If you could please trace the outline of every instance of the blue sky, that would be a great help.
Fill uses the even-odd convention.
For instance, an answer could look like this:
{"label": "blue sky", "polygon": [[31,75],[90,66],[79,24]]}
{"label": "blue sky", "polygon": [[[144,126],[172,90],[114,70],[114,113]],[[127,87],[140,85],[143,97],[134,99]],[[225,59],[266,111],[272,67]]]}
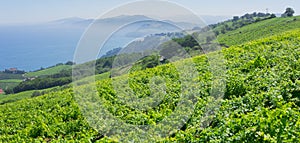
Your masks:
{"label": "blue sky", "polygon": [[[130,0],[63,0],[0,0],[0,23],[32,23],[39,22],[48,21],[70,17],[95,18],[107,11],[128,2],[135,2]],[[269,12],[276,13],[283,13],[286,7],[292,7],[296,11],[296,15],[300,14],[300,0],[272,0],[274,1],[266,0],[172,0],[172,1],[192,10],[194,12],[199,15],[241,15],[248,12],[255,12],[253,11],[265,12],[268,7]]]}

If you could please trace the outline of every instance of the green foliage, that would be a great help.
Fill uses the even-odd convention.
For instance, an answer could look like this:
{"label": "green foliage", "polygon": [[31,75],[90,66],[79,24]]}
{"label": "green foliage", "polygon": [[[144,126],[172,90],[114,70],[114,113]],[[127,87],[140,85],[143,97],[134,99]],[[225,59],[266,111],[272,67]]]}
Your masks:
{"label": "green foliage", "polygon": [[67,77],[63,78],[39,78],[29,81],[22,82],[17,86],[13,88],[14,93],[16,93],[29,90],[36,90],[50,88],[52,87],[65,85],[72,82],[72,81],[71,77]]}
{"label": "green foliage", "polygon": [[46,94],[44,92],[36,91],[33,92],[31,97],[35,97],[40,96]]}
{"label": "green foliage", "polygon": [[218,42],[224,45],[230,46],[235,45],[237,45],[267,37],[282,33],[283,32],[300,28],[300,21],[296,19],[300,17],[298,15],[297,17],[285,18],[275,18],[266,20],[251,24],[235,30],[227,32],[226,34],[222,34],[217,37]]}
{"label": "green foliage", "polygon": [[0,97],[0,104],[4,104],[17,101],[23,99],[30,98],[32,94],[34,91],[27,91],[19,93],[16,94],[4,95]]}
{"label": "green foliage", "polygon": [[62,70],[66,70],[71,69],[71,66],[69,65],[59,65],[57,66],[56,66],[42,70],[37,71],[33,72],[29,72],[25,74],[25,77],[33,77],[44,76],[56,74],[62,71]]}
{"label": "green foliage", "polygon": [[295,12],[292,8],[288,7],[287,9],[286,7],[286,10],[282,17],[286,17],[287,16],[288,17],[292,17]]}
{"label": "green foliage", "polygon": [[13,79],[23,79],[22,74],[14,74],[10,73],[0,72],[0,80]]}
{"label": "green foliage", "polygon": [[193,36],[189,35],[186,36],[182,38],[177,38],[173,39],[174,41],[183,47],[189,47],[191,48],[195,46],[199,45],[197,41],[195,40]]}
{"label": "green foliage", "polygon": [[[18,85],[14,86],[8,90],[7,91],[8,94],[14,93],[18,93],[23,91],[32,90],[37,90],[49,88],[58,86],[62,86],[68,84],[72,82],[72,68],[71,64],[75,64],[72,62],[68,62],[64,65],[59,64],[56,66],[35,72],[31,72],[27,73],[27,76],[39,76],[39,77],[27,80],[19,83]],[[78,65],[77,65],[73,68],[77,68],[81,69],[86,70],[94,66],[95,66],[95,73],[90,73],[83,75],[81,75],[81,71],[79,69],[78,71],[80,75],[76,80],[97,74],[99,74],[107,72],[111,69],[112,65],[112,63],[115,57],[105,57],[97,60]]]}
{"label": "green foliage", "polygon": [[[67,87],[69,88],[70,86],[69,87],[67,86],[62,86],[64,87],[55,87],[42,90],[36,90],[26,91],[18,93],[13,94],[9,94],[1,96],[0,97],[0,104],[4,104],[12,102],[15,102],[19,100],[30,98],[46,94],[53,92],[59,91],[65,89],[67,88],[65,87]],[[12,91],[11,93],[13,93]]]}
{"label": "green foliage", "polygon": [[[193,113],[181,128],[172,130],[167,137],[153,137],[152,139],[158,142],[300,142],[300,108],[299,104],[300,86],[300,30],[294,30],[289,32],[231,47],[220,51],[224,54],[227,69],[225,98],[221,100],[221,105],[216,113],[206,117],[212,120],[206,128],[202,128],[203,115],[210,100],[215,101],[210,97],[211,87],[218,83],[211,84],[212,77],[207,56],[203,55],[151,68],[140,71],[136,71],[110,79],[104,78],[96,82],[97,98],[102,101],[100,111],[104,109],[116,118],[131,125],[155,125],[174,112],[178,115],[185,114],[186,110],[177,113],[175,109],[178,105],[178,100],[184,89],[180,83],[183,82],[176,66],[183,66],[189,64],[193,61],[198,72],[198,76],[194,78],[196,86],[188,85],[194,88],[193,92],[198,100]],[[117,135],[110,138],[90,127],[87,120],[91,118],[85,118],[75,101],[72,87],[58,91],[54,91],[38,97],[5,104],[0,106],[0,142],[118,142]],[[161,100],[160,104],[153,106],[152,101],[141,104],[130,104],[127,99],[148,98],[152,93]],[[150,87],[154,83],[160,87],[165,87],[166,92],[151,91]],[[94,98],[87,100],[88,94],[78,97],[84,101],[91,101],[95,102]],[[77,87],[85,93],[90,93],[84,90],[91,86],[90,84]],[[85,112],[93,117],[103,117],[95,115],[103,113]],[[121,85],[122,93],[114,90],[116,85]],[[113,133],[109,126],[105,126],[106,133]],[[148,110],[139,110],[133,107],[145,108]],[[128,139],[135,136],[131,134],[127,134]],[[128,83],[128,87],[123,87],[122,83]],[[192,100],[187,100],[187,104],[193,104]],[[130,88],[134,92],[127,92]],[[135,137],[135,141],[140,139]]]}
{"label": "green foliage", "polygon": [[275,18],[276,16],[275,14],[265,13],[261,13],[254,12],[251,14],[248,13],[244,15],[239,17],[240,16],[234,16],[233,19],[222,22],[215,24],[213,24],[209,26],[213,31],[216,35],[217,36],[220,34],[226,34],[227,32],[235,30],[248,25],[252,25],[254,23],[270,19]]}
{"label": "green foliage", "polygon": [[16,86],[21,82],[23,81],[19,79],[7,79],[5,80],[0,80],[0,88],[4,90],[10,89],[15,87]]}

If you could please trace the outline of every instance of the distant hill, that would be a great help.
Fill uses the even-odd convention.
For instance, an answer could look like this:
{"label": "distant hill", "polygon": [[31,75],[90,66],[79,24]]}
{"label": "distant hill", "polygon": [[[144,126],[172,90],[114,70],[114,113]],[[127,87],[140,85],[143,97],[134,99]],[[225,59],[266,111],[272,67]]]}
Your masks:
{"label": "distant hill", "polygon": [[203,19],[206,24],[211,25],[209,24],[214,24],[225,21],[232,18],[232,16],[219,16],[205,15],[200,15],[199,17]]}
{"label": "distant hill", "polygon": [[63,70],[68,70],[72,68],[72,66],[68,65],[57,65],[59,66],[55,66],[48,68],[32,72],[28,72],[23,76],[28,77],[37,77],[42,76],[53,75],[58,73],[62,71]]}
{"label": "distant hill", "polygon": [[87,19],[76,17],[71,17],[69,18],[61,19],[49,22],[47,23],[51,25],[51,24],[54,25],[65,25],[72,26],[70,25],[74,26],[75,25],[80,26],[84,26],[84,27],[89,25],[90,24],[95,20],[93,19]]}
{"label": "distant hill", "polygon": [[[79,26],[87,26],[92,23],[96,24],[107,25],[105,26],[118,25],[122,25],[129,22],[136,21],[156,20],[158,19],[156,19],[141,15],[121,15],[119,16],[106,18],[100,19],[87,19],[75,17],[68,18],[62,19],[57,20],[49,22],[49,24],[56,24],[60,25],[60,24],[72,26],[76,25]],[[199,25],[196,24],[187,22],[180,22],[168,20],[160,20],[158,21],[166,22],[172,24],[177,25],[183,28],[184,29],[190,29]]]}
{"label": "distant hill", "polygon": [[254,40],[267,37],[287,31],[292,30],[299,28],[300,28],[300,16],[293,16],[295,17],[291,17],[281,18],[282,17],[270,19],[259,22],[254,23],[226,33],[224,34],[220,34],[217,39],[219,43],[224,44],[229,46],[233,45],[237,45]]}

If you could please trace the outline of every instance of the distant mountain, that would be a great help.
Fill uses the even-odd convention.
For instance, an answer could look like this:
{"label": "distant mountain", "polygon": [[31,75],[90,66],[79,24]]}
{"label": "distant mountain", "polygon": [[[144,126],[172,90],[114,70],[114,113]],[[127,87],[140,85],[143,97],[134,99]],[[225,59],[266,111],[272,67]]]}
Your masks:
{"label": "distant mountain", "polygon": [[234,16],[218,16],[204,15],[200,15],[202,16],[198,16],[203,19],[206,24],[211,25],[209,24],[214,24],[225,21],[232,18]]}
{"label": "distant mountain", "polygon": [[[86,27],[92,23],[107,27],[111,27],[116,25],[120,25],[124,26],[124,24],[129,24],[129,23],[133,24],[132,21],[138,22],[142,23],[142,21],[159,21],[163,23],[165,23],[163,27],[161,27],[161,29],[170,28],[170,26],[174,28],[175,27],[181,28],[185,30],[190,30],[196,27],[201,27],[201,26],[192,22],[192,20],[185,22],[170,20],[159,20],[142,15],[121,15],[119,16],[100,19],[94,20],[96,19],[87,19],[76,17],[61,19],[49,22],[48,24],[52,25],[53,27],[54,25],[61,26],[71,26],[69,27],[79,26],[82,28]],[[200,15],[202,16],[198,16],[203,20],[203,22],[208,25],[211,24],[215,24],[229,19],[233,17],[231,16],[220,16]],[[139,34],[134,34],[132,33],[127,35],[131,36],[135,35],[141,35]],[[151,27],[148,25],[142,25],[145,27]],[[156,28],[158,27],[160,26],[156,26]],[[169,31],[172,32],[173,30]]]}
{"label": "distant mountain", "polygon": [[132,23],[132,21],[137,21],[135,22],[144,21],[159,21],[164,22],[169,24],[178,26],[184,29],[191,29],[195,27],[200,26],[198,25],[193,23],[185,22],[177,22],[169,20],[159,20],[145,16],[141,15],[123,15],[119,16],[107,18],[99,19],[86,19],[75,17],[68,18],[56,20],[48,23],[54,25],[54,24],[61,25],[67,25],[72,26],[76,25],[87,26],[92,23],[94,22],[94,24],[98,24],[110,26],[115,25],[122,25],[128,23]]}
{"label": "distant mountain", "polygon": [[116,48],[111,50],[107,52],[106,53],[105,55],[101,56],[101,58],[114,56],[117,55],[118,55],[118,53],[123,49],[119,47],[120,48]]}
{"label": "distant mountain", "polygon": [[181,38],[185,36],[184,33],[178,32],[176,33],[162,33],[150,35],[146,37],[142,38],[135,39],[135,40],[129,43],[129,44],[122,48],[121,47],[117,48],[107,51],[105,55],[101,56],[102,57],[108,57],[116,55],[123,53],[140,53],[157,51],[163,43],[171,40],[174,38]]}
{"label": "distant mountain", "polygon": [[178,28],[183,28],[183,30],[189,30],[194,28],[195,27],[199,27],[199,25],[193,23],[185,22],[176,22],[169,20],[165,20],[162,22],[167,22],[168,23],[176,26],[177,27],[178,25]]}
{"label": "distant mountain", "polygon": [[93,22],[95,20],[93,19],[85,19],[77,17],[73,17],[69,18],[61,19],[53,21],[52,21],[46,24],[59,25],[76,25],[87,26]]}
{"label": "distant mountain", "polygon": [[154,19],[141,15],[121,15],[119,16],[113,17],[101,19],[98,19],[94,22],[99,23],[115,24],[116,24],[123,23],[121,24],[133,21],[149,20],[153,20]]}
{"label": "distant mountain", "polygon": [[175,26],[181,27],[184,29],[190,29],[194,27],[199,27],[199,26],[190,22],[181,22],[170,20],[166,20],[158,21],[152,18],[141,15],[122,15],[120,16],[107,18],[94,20],[95,19],[87,19],[75,17],[67,18],[43,23],[18,25],[0,25],[0,54],[1,60],[6,62],[0,62],[0,69],[4,69],[12,67],[17,67],[26,70],[34,70],[41,67],[50,66],[55,64],[72,60],[78,43],[82,35],[88,26],[93,22],[102,29],[112,29],[118,27],[123,27],[114,33],[107,41],[101,50],[99,57],[103,56],[106,52],[119,47],[124,47],[136,39],[145,37],[152,34],[174,32],[179,32],[183,31]]}

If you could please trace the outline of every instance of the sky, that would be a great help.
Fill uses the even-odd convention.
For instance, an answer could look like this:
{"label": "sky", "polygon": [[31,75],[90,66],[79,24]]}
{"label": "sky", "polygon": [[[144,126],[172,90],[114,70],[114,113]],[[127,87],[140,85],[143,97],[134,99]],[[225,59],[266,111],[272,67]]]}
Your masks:
{"label": "sky", "polygon": [[[135,2],[135,0],[70,0],[0,0],[0,24],[17,23],[30,23],[43,22],[66,18],[70,17],[93,18],[93,19],[98,17],[106,12],[124,4],[132,2]],[[266,8],[271,13],[283,13],[287,7],[291,7],[296,11],[295,16],[300,14],[300,0],[231,0],[168,0],[178,4],[192,11],[198,15],[228,16],[238,15],[242,15],[246,13],[251,13],[255,11],[260,12],[266,12]],[[165,14],[164,13],[160,13],[160,16]]]}

